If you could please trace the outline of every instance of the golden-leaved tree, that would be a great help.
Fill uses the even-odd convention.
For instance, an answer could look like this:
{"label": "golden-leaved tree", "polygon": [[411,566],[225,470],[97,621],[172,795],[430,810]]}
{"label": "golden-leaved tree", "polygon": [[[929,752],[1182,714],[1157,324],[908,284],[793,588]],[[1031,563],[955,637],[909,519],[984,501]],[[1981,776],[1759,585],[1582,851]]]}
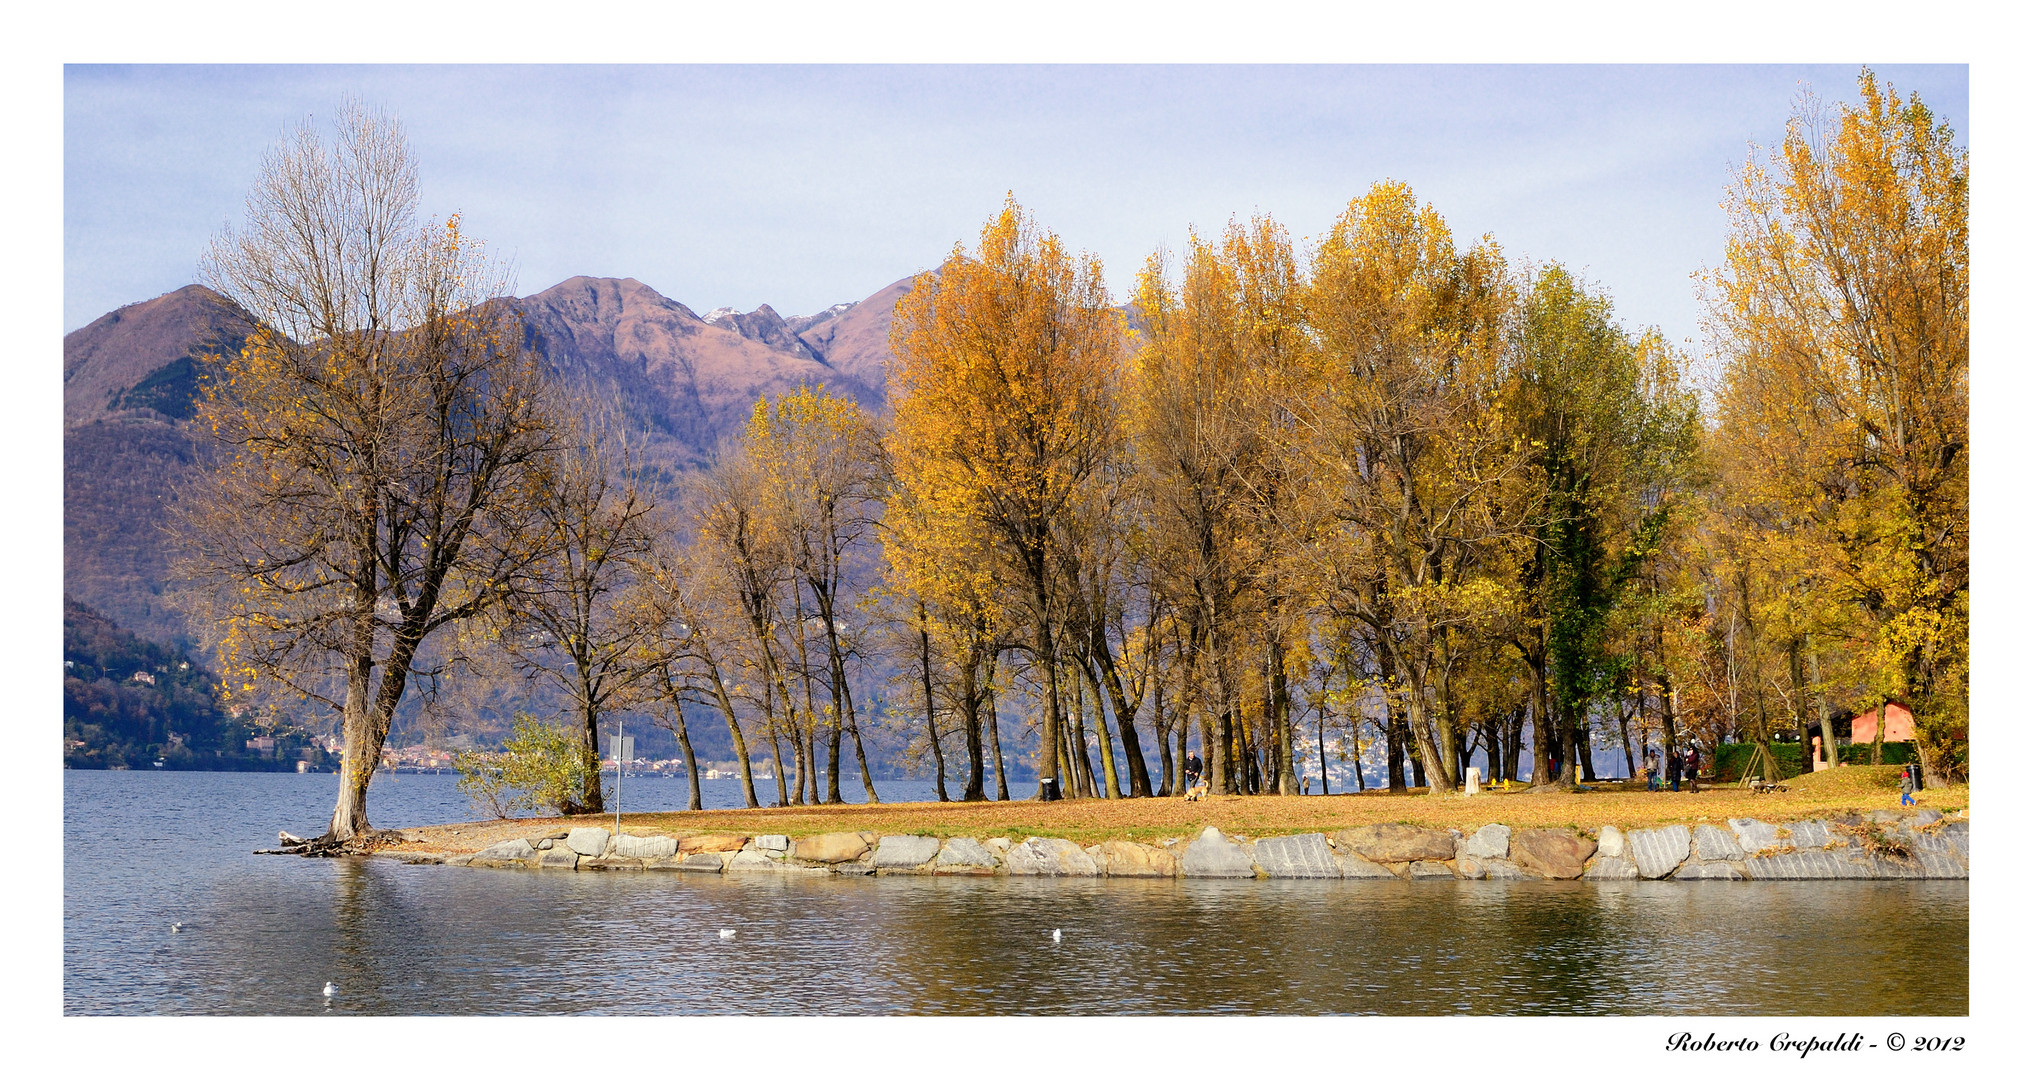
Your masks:
{"label": "golden-leaved tree", "polygon": [[1749,160],[1728,198],[1730,233],[1725,263],[1708,275],[1710,335],[1723,363],[1716,447],[1730,502],[1757,510],[1767,526],[1813,548],[1794,561],[1823,568],[1824,585],[1845,601],[1850,617],[1838,632],[1859,657],[1860,689],[1875,697],[1908,700],[1929,784],[1963,774],[1966,762],[1969,574],[1968,481],[1968,157],[1949,129],[1915,96],[1902,97],[1867,70],[1859,77],[1859,102],[1827,108],[1804,96],[1770,161]]}
{"label": "golden-leaved tree", "polygon": [[[1197,646],[1187,659],[1207,688],[1202,730],[1212,791],[1218,795],[1248,785],[1235,783],[1238,750],[1256,741],[1272,750],[1271,788],[1296,795],[1288,701],[1268,688],[1283,688],[1285,623],[1298,601],[1286,595],[1278,572],[1289,554],[1294,496],[1295,434],[1285,402],[1300,395],[1293,384],[1308,344],[1301,320],[1301,275],[1286,232],[1272,220],[1261,217],[1230,225],[1218,243],[1191,237],[1178,283],[1169,280],[1161,258],[1152,257],[1139,281],[1137,308],[1147,328],[1135,357],[1129,395],[1140,481],[1148,494],[1152,559],[1166,571],[1151,583],[1192,626],[1183,637]],[[1242,688],[1255,672],[1268,670],[1260,740],[1243,738]]]}
{"label": "golden-leaved tree", "polygon": [[1062,539],[1054,530],[1122,441],[1116,394],[1126,354],[1124,317],[1111,304],[1098,259],[1070,252],[1057,236],[1043,230],[1012,199],[984,228],[972,254],[959,245],[936,273],[923,274],[899,303],[891,332],[890,400],[895,415],[888,445],[898,481],[927,515],[967,514],[987,536],[989,556],[1005,571],[1010,611],[1028,625],[1031,660],[1044,688],[1044,721],[1039,764],[1040,798],[1059,797],[1062,709],[1060,667],[1064,616]]}
{"label": "golden-leaved tree", "polygon": [[1440,215],[1402,184],[1380,183],[1351,203],[1316,251],[1306,310],[1317,341],[1311,365],[1318,390],[1291,404],[1313,435],[1313,476],[1329,527],[1316,547],[1320,592],[1332,614],[1361,628],[1395,704],[1402,709],[1432,793],[1451,793],[1457,781],[1458,735],[1452,723],[1435,722],[1435,692],[1448,629],[1473,624],[1504,601],[1483,563],[1521,533],[1525,514],[1510,490],[1520,483],[1526,458],[1506,419],[1502,401],[1509,376],[1503,330],[1515,293],[1501,253],[1490,240],[1460,252]]}

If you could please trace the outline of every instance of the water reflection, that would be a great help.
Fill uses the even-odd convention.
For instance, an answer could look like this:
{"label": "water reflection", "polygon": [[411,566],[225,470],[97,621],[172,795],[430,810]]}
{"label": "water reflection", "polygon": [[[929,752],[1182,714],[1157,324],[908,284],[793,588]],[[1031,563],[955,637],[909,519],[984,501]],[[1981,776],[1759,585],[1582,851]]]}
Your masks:
{"label": "water reflection", "polygon": [[[67,836],[75,853],[121,836],[122,858],[66,859],[65,1000],[67,1013],[372,1014],[1106,1014],[1235,1012],[1257,1014],[1967,1014],[1968,887],[1962,882],[1809,883],[1281,882],[808,877],[506,871],[251,856],[248,851],[284,810],[224,801],[189,817],[233,823],[215,835],[161,821],[160,801],[136,799],[127,825],[118,806],[74,807],[67,796]],[[329,1003],[318,992],[328,978],[340,991]]]}

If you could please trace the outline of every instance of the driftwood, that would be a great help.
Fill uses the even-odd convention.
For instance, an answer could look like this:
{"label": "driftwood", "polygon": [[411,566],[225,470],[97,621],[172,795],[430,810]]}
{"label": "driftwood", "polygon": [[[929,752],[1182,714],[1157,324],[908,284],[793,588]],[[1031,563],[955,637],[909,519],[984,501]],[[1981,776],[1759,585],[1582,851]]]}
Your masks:
{"label": "driftwood", "polygon": [[272,849],[256,849],[253,854],[268,855],[290,855],[325,858],[369,853],[385,844],[406,842],[401,833],[389,830],[377,830],[357,836],[351,840],[340,840],[328,834],[308,839],[296,836],[285,831],[278,831],[278,841],[282,846]]}

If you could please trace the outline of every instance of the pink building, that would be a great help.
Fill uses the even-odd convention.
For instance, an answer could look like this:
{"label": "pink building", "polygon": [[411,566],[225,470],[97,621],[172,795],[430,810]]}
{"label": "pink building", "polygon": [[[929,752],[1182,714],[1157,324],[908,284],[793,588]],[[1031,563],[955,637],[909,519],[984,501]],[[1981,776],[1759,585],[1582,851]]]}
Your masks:
{"label": "pink building", "polygon": [[[1887,702],[1884,709],[1885,721],[1884,742],[1908,742],[1914,739],[1913,716],[1908,708],[1896,702]],[[1868,744],[1876,740],[1878,716],[1878,710],[1874,706],[1857,712],[1850,721],[1852,744]]]}

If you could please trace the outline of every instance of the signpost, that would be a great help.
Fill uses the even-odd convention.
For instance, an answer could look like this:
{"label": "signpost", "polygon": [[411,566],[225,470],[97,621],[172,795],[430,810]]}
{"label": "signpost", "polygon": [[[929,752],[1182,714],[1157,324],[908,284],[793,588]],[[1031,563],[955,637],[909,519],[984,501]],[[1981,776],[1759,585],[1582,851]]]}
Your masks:
{"label": "signpost", "polygon": [[621,833],[621,800],[622,778],[626,765],[633,757],[633,738],[622,735],[622,725],[618,720],[616,734],[610,737],[610,747],[616,761],[617,773],[615,796],[616,819],[615,834],[617,838]]}

